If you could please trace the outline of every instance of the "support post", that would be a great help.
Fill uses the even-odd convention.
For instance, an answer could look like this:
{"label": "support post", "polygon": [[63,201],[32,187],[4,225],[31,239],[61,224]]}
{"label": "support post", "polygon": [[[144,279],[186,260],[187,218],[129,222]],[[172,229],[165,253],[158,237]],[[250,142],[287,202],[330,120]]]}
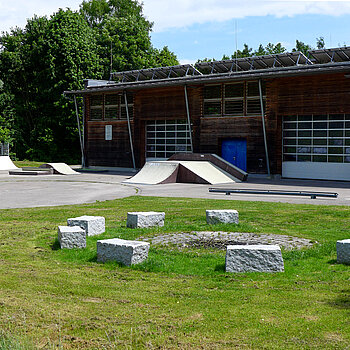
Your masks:
{"label": "support post", "polygon": [[188,98],[187,87],[185,84],[184,88],[185,96],[186,109],[188,125],[189,129],[190,141],[191,153],[193,153],[193,148],[192,133],[191,124],[189,108]]}
{"label": "support post", "polygon": [[132,158],[133,168],[136,169],[135,159],[134,152],[132,136],[131,130],[130,119],[128,105],[126,91],[124,91],[124,98],[126,110],[127,119],[128,127],[129,138],[131,150]]}
{"label": "support post", "polygon": [[82,162],[81,160],[82,166],[83,167],[85,167],[85,162],[84,147],[83,143],[81,130],[79,116],[78,104],[77,103],[76,95],[74,95],[74,100],[76,112],[77,123],[78,127],[79,137],[81,150]]}
{"label": "support post", "polygon": [[260,102],[262,119],[263,133],[265,150],[266,162],[268,175],[270,176],[270,171],[269,158],[267,144],[266,130],[265,121],[265,116],[263,102],[262,87],[261,83],[261,79],[259,79],[259,88]]}

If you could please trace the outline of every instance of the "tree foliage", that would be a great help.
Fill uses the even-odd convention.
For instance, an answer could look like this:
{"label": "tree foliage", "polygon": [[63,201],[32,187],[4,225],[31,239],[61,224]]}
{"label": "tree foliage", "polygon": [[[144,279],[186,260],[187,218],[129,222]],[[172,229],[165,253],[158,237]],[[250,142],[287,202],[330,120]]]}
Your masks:
{"label": "tree foliage", "polygon": [[38,160],[74,162],[80,159],[78,132],[73,101],[66,100],[62,93],[66,90],[83,89],[83,78],[108,78],[111,70],[115,71],[177,64],[177,57],[166,47],[158,50],[152,46],[150,38],[151,23],[143,16],[142,7],[136,0],[91,0],[82,2],[80,11],[60,10],[49,18],[36,16],[28,21],[24,29],[16,28],[0,35],[0,78],[3,82],[3,88],[0,92],[0,138],[12,140],[15,134],[14,146],[18,157]]}

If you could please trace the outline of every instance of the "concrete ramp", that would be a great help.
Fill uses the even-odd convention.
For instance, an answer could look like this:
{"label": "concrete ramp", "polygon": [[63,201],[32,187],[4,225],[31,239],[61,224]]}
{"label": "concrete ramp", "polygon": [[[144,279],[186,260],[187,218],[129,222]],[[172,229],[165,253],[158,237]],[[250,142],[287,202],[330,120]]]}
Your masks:
{"label": "concrete ramp", "polygon": [[0,170],[14,170],[19,168],[17,167],[16,167],[9,156],[0,156]]}
{"label": "concrete ramp", "polygon": [[153,161],[151,162],[147,162],[144,166],[136,175],[129,179],[124,181],[124,183],[139,184],[154,184],[177,183],[175,182],[184,183],[218,184],[223,183],[234,183],[234,178],[209,162],[195,161]]}
{"label": "concrete ramp", "polygon": [[[205,161],[179,161],[180,167],[178,179],[177,183],[178,182],[202,183],[207,184],[233,183],[235,182],[233,177],[223,171],[209,162]],[[198,178],[196,182],[194,176]],[[193,179],[195,181],[190,181]]]}
{"label": "concrete ramp", "polygon": [[178,169],[178,162],[155,161],[153,162],[147,162],[144,166],[136,175],[131,178],[127,180],[123,181],[125,183],[140,184],[157,184],[172,183],[176,182],[177,175]]}
{"label": "concrete ramp", "polygon": [[41,164],[40,168],[52,168],[54,173],[54,174],[69,175],[79,175],[79,173],[75,171],[65,163],[47,163],[42,165]]}

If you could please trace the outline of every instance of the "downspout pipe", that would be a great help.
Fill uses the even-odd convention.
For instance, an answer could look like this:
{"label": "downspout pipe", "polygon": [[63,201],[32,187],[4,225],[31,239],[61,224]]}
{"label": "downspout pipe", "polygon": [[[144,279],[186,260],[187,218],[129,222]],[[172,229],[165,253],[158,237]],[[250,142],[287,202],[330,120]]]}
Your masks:
{"label": "downspout pipe", "polygon": [[192,133],[191,124],[190,115],[188,99],[187,86],[187,85],[184,86],[185,100],[186,106],[187,120],[189,129],[190,141],[191,153],[193,153],[193,146]]}
{"label": "downspout pipe", "polygon": [[262,120],[263,134],[265,151],[266,161],[268,176],[270,176],[270,170],[269,157],[267,143],[266,129],[265,120],[264,106],[263,103],[262,86],[261,79],[259,79],[259,92],[260,100],[261,112]]}
{"label": "downspout pipe", "polygon": [[133,167],[136,171],[136,166],[134,152],[133,142],[131,130],[130,120],[128,104],[127,98],[126,91],[124,91],[124,98],[126,110],[127,120],[129,137],[132,159]]}

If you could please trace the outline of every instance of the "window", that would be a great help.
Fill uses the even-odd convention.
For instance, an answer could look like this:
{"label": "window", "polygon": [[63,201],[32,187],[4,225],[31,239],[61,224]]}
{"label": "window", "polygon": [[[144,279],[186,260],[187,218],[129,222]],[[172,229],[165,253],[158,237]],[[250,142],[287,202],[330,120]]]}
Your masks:
{"label": "window", "polygon": [[302,161],[317,162],[340,163],[350,163],[350,125],[347,126],[348,114],[328,114],[323,115],[305,115],[283,116],[283,157],[284,161]]}
{"label": "window", "polygon": [[[248,82],[238,82],[225,84],[204,86],[203,93],[203,114],[205,117],[216,116],[238,116],[261,115],[261,109],[259,87],[258,81],[250,81]],[[265,109],[265,85],[262,84],[263,103]]]}
{"label": "window", "polygon": [[[90,98],[90,120],[104,120],[108,121],[119,120],[126,120],[127,118],[126,107],[124,95],[120,94],[108,94],[102,95],[92,95]],[[133,96],[127,93],[128,109],[130,120],[133,116]]]}

